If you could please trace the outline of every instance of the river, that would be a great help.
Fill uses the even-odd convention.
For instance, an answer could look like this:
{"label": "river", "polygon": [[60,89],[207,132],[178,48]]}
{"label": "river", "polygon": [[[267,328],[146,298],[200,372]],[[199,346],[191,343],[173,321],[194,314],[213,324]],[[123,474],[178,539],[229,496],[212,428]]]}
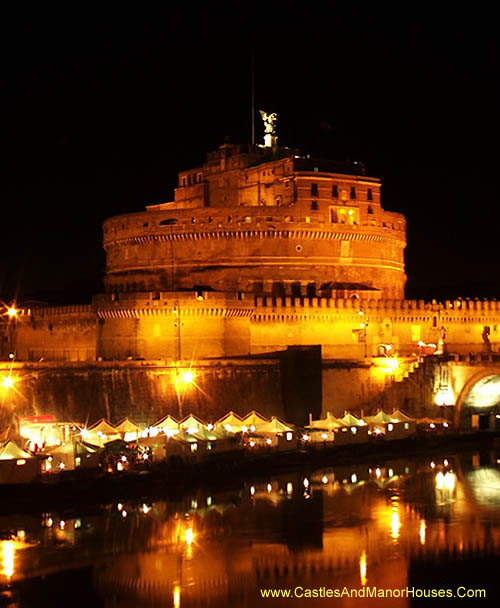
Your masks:
{"label": "river", "polygon": [[[441,595],[438,605],[454,605],[474,596],[481,606],[498,598],[500,583],[500,454],[487,451],[434,456],[289,472],[267,478],[250,479],[224,491],[211,491],[209,487],[196,488],[176,500],[141,499],[46,513],[12,514],[0,515],[0,606],[31,608],[35,606],[76,606],[120,608],[215,606],[224,607],[328,605],[343,606],[411,606],[429,601],[428,594]],[[265,593],[291,594],[287,597],[264,598]]]}

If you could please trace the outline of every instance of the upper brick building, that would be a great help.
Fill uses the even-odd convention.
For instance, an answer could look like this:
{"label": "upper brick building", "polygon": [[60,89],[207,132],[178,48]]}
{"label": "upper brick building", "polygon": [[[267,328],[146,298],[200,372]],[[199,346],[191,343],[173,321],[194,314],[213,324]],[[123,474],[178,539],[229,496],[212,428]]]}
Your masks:
{"label": "upper brick building", "polygon": [[180,172],[174,201],[150,206],[144,212],[121,215],[106,220],[104,224],[104,246],[107,255],[106,290],[111,293],[156,291],[201,290],[251,293],[255,295],[324,297],[403,298],[405,283],[404,250],[406,243],[406,226],[404,215],[383,210],[380,198],[381,180],[367,176],[361,163],[341,163],[301,156],[296,149],[226,144],[208,155],[204,166]]}

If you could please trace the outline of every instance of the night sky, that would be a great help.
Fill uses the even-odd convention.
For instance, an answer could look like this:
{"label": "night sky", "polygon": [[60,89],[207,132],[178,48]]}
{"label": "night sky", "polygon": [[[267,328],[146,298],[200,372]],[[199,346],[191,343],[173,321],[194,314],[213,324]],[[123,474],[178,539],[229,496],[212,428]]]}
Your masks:
{"label": "night sky", "polygon": [[[46,16],[3,23],[0,63],[0,140],[3,174],[0,184],[3,227],[0,243],[0,296],[5,300],[16,295],[20,302],[33,299],[54,303],[87,303],[93,293],[101,292],[104,267],[101,228],[104,218],[120,213],[142,210],[146,204],[172,200],[177,171],[202,164],[205,153],[229,138],[234,142],[250,141],[250,82],[251,48],[255,49],[257,107],[278,113],[279,144],[298,147],[305,153],[364,161],[368,175],[383,179],[383,207],[406,214],[408,223],[407,270],[407,296],[440,299],[448,297],[500,297],[500,244],[497,172],[499,156],[497,46],[493,37],[476,38],[433,31],[390,38],[354,28],[327,28],[319,32],[310,27],[269,32],[180,28],[154,18],[104,18],[97,20],[85,15],[54,21]],[[262,138],[261,120],[257,121],[257,138]]]}

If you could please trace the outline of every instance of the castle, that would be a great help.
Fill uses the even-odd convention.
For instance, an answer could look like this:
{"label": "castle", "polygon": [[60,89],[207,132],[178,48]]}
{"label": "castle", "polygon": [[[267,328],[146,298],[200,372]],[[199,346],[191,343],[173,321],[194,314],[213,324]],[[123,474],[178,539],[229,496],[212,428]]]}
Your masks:
{"label": "castle", "polygon": [[270,130],[263,146],[224,144],[209,154],[201,167],[180,171],[174,201],[148,206],[144,211],[112,217],[104,222],[104,248],[106,252],[105,293],[94,296],[90,305],[33,308],[20,310],[16,318],[2,322],[1,356],[5,361],[12,352],[18,362],[87,362],[162,361],[166,365],[210,359],[256,356],[283,351],[292,346],[321,345],[323,360],[355,360],[365,363],[380,355],[411,356],[433,344],[439,352],[447,347],[458,353],[495,349],[500,340],[500,303],[462,300],[441,303],[404,300],[406,227],[404,215],[382,209],[380,179],[367,177],[362,163],[335,162],[301,155],[298,150],[278,147],[275,132]]}

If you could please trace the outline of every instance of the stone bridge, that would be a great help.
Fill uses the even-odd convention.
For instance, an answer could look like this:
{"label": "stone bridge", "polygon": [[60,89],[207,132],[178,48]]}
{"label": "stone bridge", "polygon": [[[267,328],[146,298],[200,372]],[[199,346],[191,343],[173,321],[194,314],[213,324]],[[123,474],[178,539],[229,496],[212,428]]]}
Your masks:
{"label": "stone bridge", "polygon": [[455,424],[464,427],[470,427],[472,422],[472,416],[477,414],[475,425],[481,419],[481,428],[494,428],[500,425],[500,353],[472,353],[465,355],[453,354],[442,357],[436,358],[434,397],[434,401],[437,405],[448,406],[454,406],[454,418]]}

